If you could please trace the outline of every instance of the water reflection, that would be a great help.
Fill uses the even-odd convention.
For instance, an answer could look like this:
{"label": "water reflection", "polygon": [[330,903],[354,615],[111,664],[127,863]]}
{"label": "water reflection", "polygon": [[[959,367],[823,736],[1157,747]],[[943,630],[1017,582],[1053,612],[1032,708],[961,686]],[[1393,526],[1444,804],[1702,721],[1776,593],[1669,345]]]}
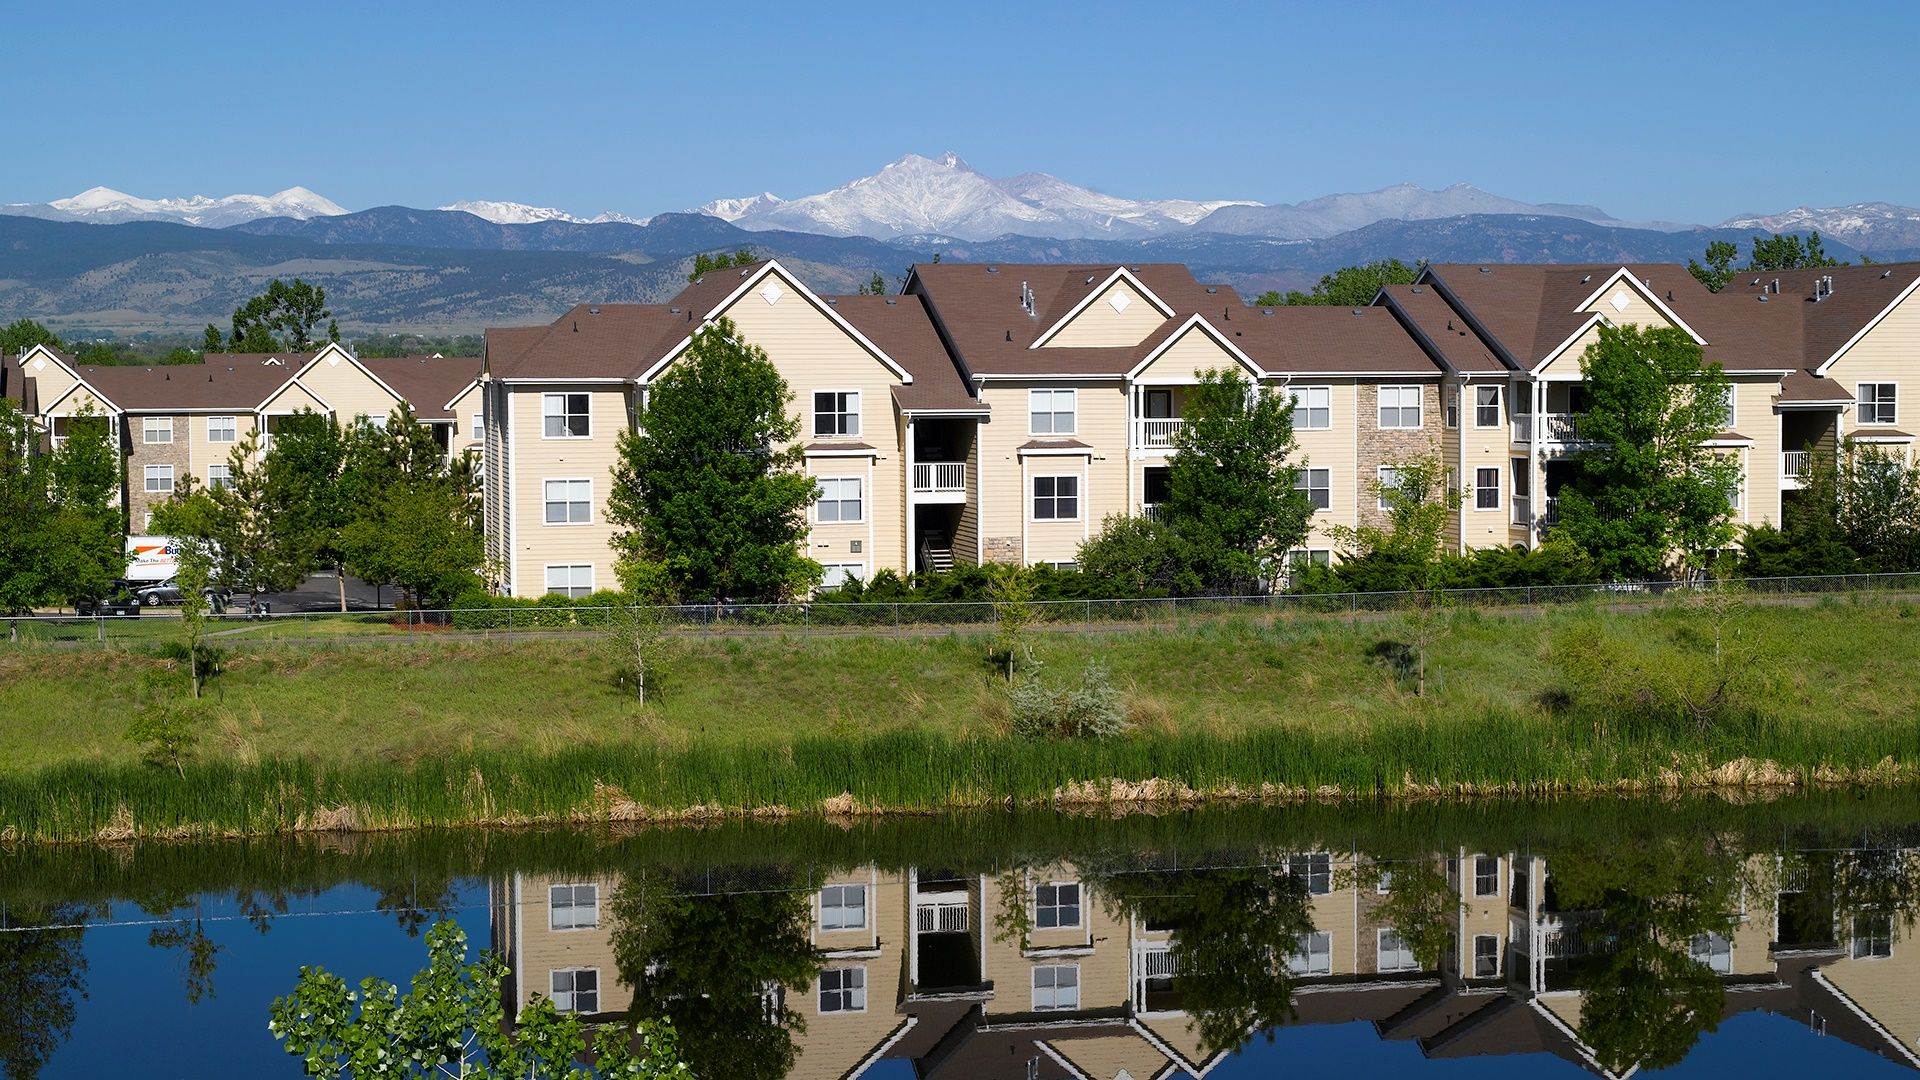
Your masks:
{"label": "water reflection", "polygon": [[1292,1026],[1369,1022],[1380,1039],[1410,1041],[1429,1059],[1544,1053],[1607,1077],[1676,1064],[1727,1016],[1759,1009],[1791,1017],[1895,1061],[1920,1067],[1909,1048],[1920,1033],[1920,950],[1901,947],[1911,937],[1919,860],[1903,849],[1736,852],[1708,838],[1668,838],[1557,851],[1460,851],[1385,859],[1354,850],[1245,854],[1245,864],[1201,867],[1142,866],[1138,860],[1047,861],[984,872],[867,865],[808,876],[776,869],[730,883],[615,874],[593,880],[520,874],[497,882],[495,945],[512,963],[512,997],[524,1004],[541,994],[595,1016],[671,1017],[688,1033],[687,1058],[702,1076],[848,1077],[886,1058],[911,1062],[916,1076],[1137,1078],[1205,1074],[1226,1055]]}
{"label": "water reflection", "polygon": [[[1920,1068],[1920,939],[1920,797],[1884,796],[1885,805],[1831,797],[1757,805],[1643,803],[1250,809],[1107,821],[1044,815],[763,825],[641,832],[482,833],[306,839],[237,845],[24,849],[0,856],[0,1078],[98,1075],[97,1046],[151,1010],[179,1050],[148,1033],[147,1075],[202,1076],[209,1049],[247,1075],[297,1074],[263,1031],[267,1001],[290,990],[299,963],[404,982],[421,958],[415,934],[451,914],[510,965],[509,998],[523,1007],[538,995],[593,1019],[671,1017],[701,1078],[997,1077],[1024,1080],[1204,1077],[1239,1053],[1251,1068],[1419,1069],[1424,1058],[1615,1076],[1682,1063],[1732,1019],[1796,1031],[1813,1070]],[[1749,1034],[1732,1053],[1748,1073],[1783,1070]]]}

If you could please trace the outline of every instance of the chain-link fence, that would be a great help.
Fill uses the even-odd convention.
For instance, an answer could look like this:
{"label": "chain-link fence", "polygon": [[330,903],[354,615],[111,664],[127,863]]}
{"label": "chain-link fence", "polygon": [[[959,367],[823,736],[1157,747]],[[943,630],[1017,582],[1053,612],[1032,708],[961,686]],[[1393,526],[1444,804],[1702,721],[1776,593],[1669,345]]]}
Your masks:
{"label": "chain-link fence", "polygon": [[[532,605],[512,602],[481,608],[339,612],[231,612],[207,616],[207,635],[221,646],[297,642],[424,642],[436,640],[528,640],[604,631],[628,610],[640,611],[674,633],[701,635],[768,633],[813,634],[935,634],[992,630],[998,623],[1003,605],[990,602],[828,602],[784,604],[709,604],[629,609],[583,604]],[[1373,616],[1439,603],[1462,609],[1521,611],[1577,604],[1625,607],[1652,605],[1674,594],[1696,595],[1713,585],[1665,581],[1453,589],[1434,592],[1387,592],[1032,601],[1026,605],[1035,630],[1097,631],[1164,628],[1237,616]],[[31,615],[8,619],[6,640],[16,643],[56,643],[136,646],[180,640],[182,627],[176,609],[146,609],[134,616]],[[1756,602],[1792,602],[1843,594],[1920,595],[1920,573],[1745,579],[1733,584]]]}

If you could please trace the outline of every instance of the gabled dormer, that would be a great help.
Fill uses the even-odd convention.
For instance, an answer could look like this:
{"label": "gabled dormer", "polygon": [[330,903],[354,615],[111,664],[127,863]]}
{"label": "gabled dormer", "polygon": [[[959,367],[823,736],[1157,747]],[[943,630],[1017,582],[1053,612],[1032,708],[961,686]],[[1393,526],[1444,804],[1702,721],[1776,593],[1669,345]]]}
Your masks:
{"label": "gabled dormer", "polygon": [[[1065,313],[1053,319],[1035,338],[1031,347],[1131,348],[1139,345],[1176,313],[1173,307],[1152,291],[1126,267],[1118,267],[1103,277],[1092,272],[1079,284],[1084,291]],[[1042,300],[1023,282],[1020,302],[1030,317],[1042,320],[1049,314],[1038,309]]]}

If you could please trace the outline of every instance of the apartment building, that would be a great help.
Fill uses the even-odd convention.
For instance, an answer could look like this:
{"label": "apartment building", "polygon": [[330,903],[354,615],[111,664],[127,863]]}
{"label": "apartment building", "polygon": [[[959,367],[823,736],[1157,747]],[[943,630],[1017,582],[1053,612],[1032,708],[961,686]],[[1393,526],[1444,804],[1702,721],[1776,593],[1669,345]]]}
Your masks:
{"label": "apartment building", "polygon": [[479,449],[483,436],[478,359],[438,357],[359,358],[335,342],[308,355],[206,354],[201,363],[152,366],[81,365],[59,350],[40,345],[4,362],[8,394],[40,427],[50,446],[62,442],[75,418],[85,414],[104,418],[125,465],[122,498],[131,532],[145,531],[153,509],[190,475],[207,487],[218,487],[230,477],[229,457],[236,445],[257,433],[265,445],[283,418],[308,409],[347,424],[361,417],[381,426],[401,403],[409,404],[450,455]]}
{"label": "apartment building", "polygon": [[[1206,1046],[1178,983],[1177,918],[1162,925],[1152,904],[1117,902],[1070,862],[994,874],[856,866],[828,873],[808,895],[807,939],[820,959],[805,987],[763,987],[763,994],[794,1012],[792,1077],[831,1080],[861,1076],[885,1059],[911,1064],[916,1076],[1064,1080],[1208,1076],[1234,1049]],[[1570,973],[1581,928],[1595,913],[1560,909],[1549,860],[1528,852],[1462,850],[1426,858],[1378,864],[1355,852],[1304,852],[1283,857],[1272,869],[1291,874],[1304,891],[1309,928],[1283,963],[1292,981],[1293,1025],[1370,1025],[1376,1038],[1411,1043],[1432,1060],[1549,1053],[1597,1076],[1614,1076],[1580,1035],[1585,995]],[[1729,931],[1671,943],[1721,979],[1721,1016],[1760,1010],[1794,1018],[1900,1065],[1920,1069],[1920,1017],[1909,999],[1917,962],[1912,914],[1896,910],[1840,910],[1814,874],[1769,853],[1747,859]],[[621,884],[617,877],[554,878],[518,875],[491,882],[491,948],[510,965],[504,992],[510,1018],[541,996],[592,1021],[625,1018],[639,973],[618,968],[608,903]],[[1436,873],[1446,883],[1437,908],[1456,912],[1438,961],[1424,965],[1389,919],[1395,877]],[[1167,893],[1182,888],[1177,874],[1163,881]],[[1207,888],[1204,872],[1184,887]]]}
{"label": "apartment building", "polygon": [[1677,265],[1435,265],[1362,308],[1250,307],[1227,285],[1200,283],[1185,266],[917,264],[897,296],[819,296],[775,260],[709,272],[665,305],[580,305],[548,326],[489,330],[484,376],[488,554],[508,569],[506,591],[523,596],[613,588],[612,528],[603,515],[619,441],[649,389],[701,327],[723,317],[768,354],[792,388],[807,471],[822,481],[806,547],[827,569],[826,582],[969,563],[1069,564],[1110,514],[1154,514],[1166,496],[1167,466],[1187,396],[1204,371],[1228,368],[1296,402],[1295,431],[1314,518],[1296,560],[1331,560],[1333,528],[1383,522],[1376,484],[1393,482],[1395,461],[1432,451],[1451,467],[1464,499],[1448,538],[1459,548],[1537,544],[1554,519],[1555,496],[1584,447],[1572,418],[1584,405],[1578,358],[1603,325],[1672,326],[1692,336],[1732,382],[1727,425],[1712,445],[1742,463],[1737,522],[1777,522],[1810,454],[1851,436],[1909,455],[1913,436],[1900,429],[1901,384],[1920,380],[1920,263],[1750,275],[1715,295]]}

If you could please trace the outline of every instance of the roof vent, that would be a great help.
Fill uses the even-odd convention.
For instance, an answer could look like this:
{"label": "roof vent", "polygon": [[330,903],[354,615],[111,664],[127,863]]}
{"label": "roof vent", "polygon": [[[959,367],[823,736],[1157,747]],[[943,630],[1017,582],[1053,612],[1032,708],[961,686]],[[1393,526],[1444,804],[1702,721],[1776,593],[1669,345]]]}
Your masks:
{"label": "roof vent", "polygon": [[1013,339],[1012,338],[1010,329],[1006,331],[1005,340],[1010,343]]}
{"label": "roof vent", "polygon": [[1092,284],[1095,280],[1095,275],[1088,275],[1085,279],[1085,284]]}
{"label": "roof vent", "polygon": [[1206,292],[1210,295],[1217,294],[1218,291],[1217,287],[1211,286],[1206,287]]}
{"label": "roof vent", "polygon": [[1580,283],[1584,285],[1590,282],[1592,275],[1588,274],[1583,276]]}
{"label": "roof vent", "polygon": [[741,269],[741,270],[738,276],[743,278],[747,276],[751,267]]}
{"label": "roof vent", "polygon": [[1880,276],[1880,278],[1885,279],[1891,276],[1891,269],[1887,269],[1889,270],[1884,270]]}
{"label": "roof vent", "polygon": [[1477,269],[1481,274],[1489,274],[1492,272],[1490,267],[1486,266],[1482,266]]}
{"label": "roof vent", "polygon": [[1410,292],[1413,294],[1419,294],[1424,291],[1423,287],[1418,285],[1414,285],[1410,287]]}
{"label": "roof vent", "polygon": [[1262,308],[1262,315],[1270,317],[1274,314],[1273,308]]}
{"label": "roof vent", "polygon": [[1224,308],[1223,309],[1222,321],[1230,321],[1230,309]]}
{"label": "roof vent", "polygon": [[891,297],[886,297],[885,303],[889,306],[897,306],[897,299]]}
{"label": "roof vent", "polygon": [[1750,283],[1749,287],[1758,286],[1761,284],[1761,278],[1755,277]]}
{"label": "roof vent", "polygon": [[1140,267],[1136,266],[1128,268],[1131,273],[1135,274],[1139,274],[1141,271]]}
{"label": "roof vent", "polygon": [[1778,295],[1781,290],[1781,284],[1780,279],[1776,278],[1771,281],[1770,287],[1770,291],[1774,294]]}
{"label": "roof vent", "polygon": [[597,306],[588,308],[588,314],[596,316],[601,313],[601,309]]}
{"label": "roof vent", "polygon": [[681,309],[676,306],[670,308],[670,314],[677,314],[681,313]]}
{"label": "roof vent", "polygon": [[1666,300],[1670,303],[1674,301],[1674,296],[1672,290],[1668,290],[1666,296]]}
{"label": "roof vent", "polygon": [[1037,315],[1035,296],[1028,282],[1023,280],[1021,284],[1021,294],[1020,299],[1021,305],[1029,316]]}
{"label": "roof vent", "polygon": [[572,322],[571,327],[572,332],[578,332],[578,326],[577,321]]}
{"label": "roof vent", "polygon": [[1365,315],[1365,308],[1353,308],[1351,314],[1357,317],[1361,317]]}
{"label": "roof vent", "polygon": [[1764,292],[1757,297],[1758,302],[1767,302],[1769,298],[1767,294]]}
{"label": "roof vent", "polygon": [[837,306],[837,298],[831,297],[826,297],[826,302],[830,305]]}
{"label": "roof vent", "polygon": [[993,274],[997,274],[1000,269],[996,266],[990,266],[986,268],[988,273]]}

